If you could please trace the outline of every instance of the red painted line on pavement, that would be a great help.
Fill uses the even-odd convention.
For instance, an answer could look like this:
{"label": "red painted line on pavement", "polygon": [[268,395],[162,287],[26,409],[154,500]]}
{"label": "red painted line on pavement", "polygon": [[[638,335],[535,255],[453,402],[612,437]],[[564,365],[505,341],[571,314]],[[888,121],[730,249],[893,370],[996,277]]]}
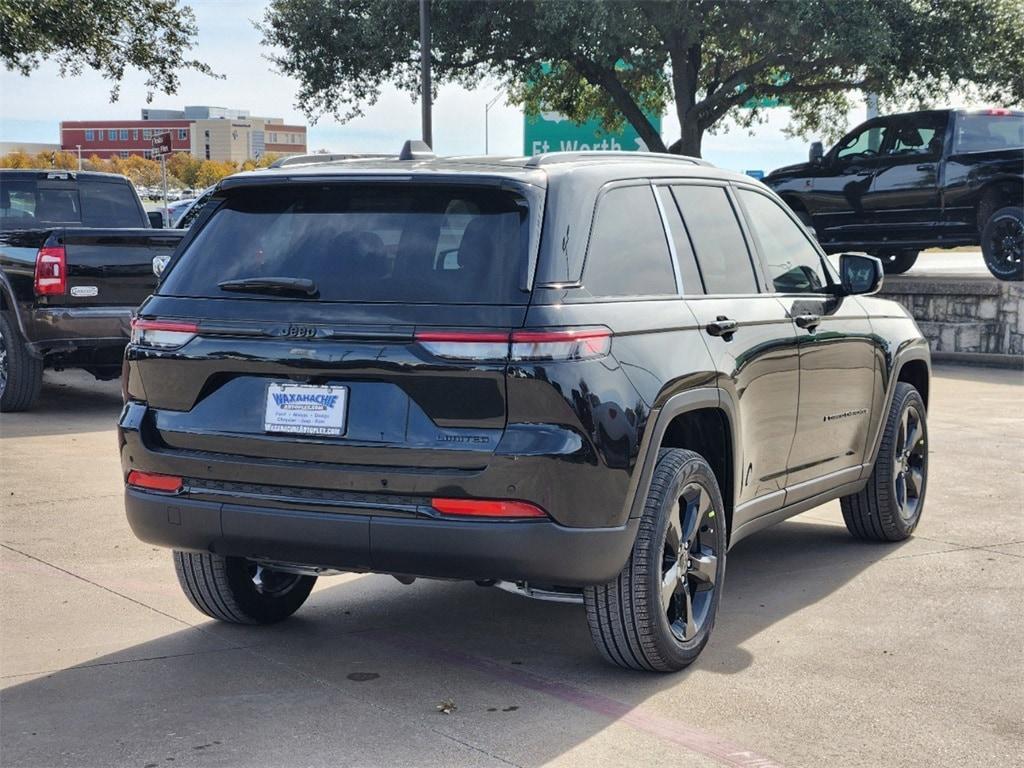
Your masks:
{"label": "red painted line on pavement", "polygon": [[671,718],[667,718],[601,694],[589,691],[524,670],[514,669],[494,660],[470,655],[452,649],[434,645],[408,636],[382,630],[358,634],[360,638],[371,637],[415,654],[443,662],[454,663],[530,690],[537,691],[595,713],[626,723],[635,728],[681,746],[693,752],[712,758],[722,764],[736,768],[782,768],[781,763],[748,750],[734,743]]}

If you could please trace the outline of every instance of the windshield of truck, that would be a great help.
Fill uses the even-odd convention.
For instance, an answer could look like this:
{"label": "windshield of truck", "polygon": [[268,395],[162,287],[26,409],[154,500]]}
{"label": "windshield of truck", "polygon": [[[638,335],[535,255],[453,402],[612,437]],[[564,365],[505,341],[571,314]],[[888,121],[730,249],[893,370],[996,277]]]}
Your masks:
{"label": "windshield of truck", "polygon": [[[237,191],[221,204],[167,275],[158,293],[175,296],[266,299],[295,298],[258,292],[239,292],[238,281],[258,284],[270,277],[311,282],[315,288],[305,298],[325,301],[472,304],[526,304],[529,294],[520,289],[529,245],[529,221],[527,200],[514,192],[486,186],[455,186],[403,183],[309,184]],[[222,287],[234,280],[235,288]]]}

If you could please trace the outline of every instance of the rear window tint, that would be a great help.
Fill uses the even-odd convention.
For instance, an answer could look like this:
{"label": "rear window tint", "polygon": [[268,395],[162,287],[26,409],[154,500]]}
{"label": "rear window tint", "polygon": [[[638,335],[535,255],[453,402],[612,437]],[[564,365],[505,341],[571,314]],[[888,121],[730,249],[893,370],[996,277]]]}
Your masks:
{"label": "rear window tint", "polygon": [[82,180],[78,184],[82,210],[82,225],[89,227],[104,227],[119,228],[142,227],[149,225],[143,219],[136,194],[129,184],[121,182]]}
{"label": "rear window tint", "polygon": [[596,212],[586,257],[583,284],[595,296],[606,297],[656,296],[676,293],[675,280],[665,233],[651,187],[644,185],[610,189],[602,196]]}
{"label": "rear window tint", "polygon": [[954,152],[989,151],[1011,148],[1018,148],[1024,146],[1024,116],[1017,114],[962,114],[957,118]]}
{"label": "rear window tint", "polygon": [[161,285],[160,294],[203,297],[273,299],[283,297],[222,291],[217,283],[248,278],[285,277],[313,280],[321,301],[487,304],[526,303],[530,295],[520,289],[529,247],[528,208],[525,199],[513,192],[481,187],[428,185],[416,186],[407,184],[351,184],[238,191],[216,210]]}
{"label": "rear window tint", "polygon": [[73,225],[118,228],[147,226],[134,191],[126,182],[85,179],[80,180],[21,178],[4,179],[0,176],[0,218],[7,229],[22,227],[54,225]]}
{"label": "rear window tint", "polygon": [[724,188],[704,185],[679,185],[672,188],[695,251],[707,294],[750,294],[759,293],[749,252],[735,213]]}

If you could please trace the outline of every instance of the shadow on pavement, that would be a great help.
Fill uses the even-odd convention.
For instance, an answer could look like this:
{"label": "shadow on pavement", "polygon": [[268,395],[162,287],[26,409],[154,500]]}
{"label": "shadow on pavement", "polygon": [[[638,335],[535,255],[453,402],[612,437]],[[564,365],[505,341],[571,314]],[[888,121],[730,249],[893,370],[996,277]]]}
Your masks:
{"label": "shadow on pavement", "polygon": [[0,415],[0,437],[7,438],[104,431],[114,429],[122,404],[120,380],[100,382],[84,371],[45,371],[41,395],[31,411]]}
{"label": "shadow on pavement", "polygon": [[[684,689],[693,674],[731,675],[746,669],[754,660],[744,643],[768,627],[829,596],[878,560],[895,553],[900,545],[870,545],[854,541],[841,527],[801,521],[784,523],[739,544],[730,554],[724,601],[712,641],[693,668],[677,675],[636,674],[605,665],[592,647],[582,607],[538,602],[473,584],[420,581],[405,588],[387,576],[366,576],[317,590],[299,614],[279,626],[252,628],[206,623],[9,688],[0,693],[3,765],[111,765],[159,766],[248,764],[285,765],[536,765],[554,759],[604,731],[613,721],[630,725],[621,748],[624,762],[640,748],[683,755],[677,765],[699,765],[745,746],[724,742],[730,735],[702,733],[700,716],[694,711],[656,712],[645,702],[668,688]],[[458,709],[451,715],[440,714],[436,706],[450,699]]]}

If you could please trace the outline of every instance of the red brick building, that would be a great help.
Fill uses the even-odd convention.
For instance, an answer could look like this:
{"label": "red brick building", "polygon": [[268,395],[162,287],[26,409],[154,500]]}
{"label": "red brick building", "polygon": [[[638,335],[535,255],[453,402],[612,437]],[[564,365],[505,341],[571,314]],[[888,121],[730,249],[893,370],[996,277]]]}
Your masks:
{"label": "red brick building", "polygon": [[287,125],[279,118],[251,117],[247,111],[205,106],[188,106],[183,110],[143,109],[141,120],[62,121],[61,126],[61,149],[76,153],[80,147],[83,159],[96,155],[104,159],[137,155],[150,157],[153,135],[170,131],[173,151],[187,152],[196,158],[240,163],[270,153],[286,155],[307,153],[306,126]]}

